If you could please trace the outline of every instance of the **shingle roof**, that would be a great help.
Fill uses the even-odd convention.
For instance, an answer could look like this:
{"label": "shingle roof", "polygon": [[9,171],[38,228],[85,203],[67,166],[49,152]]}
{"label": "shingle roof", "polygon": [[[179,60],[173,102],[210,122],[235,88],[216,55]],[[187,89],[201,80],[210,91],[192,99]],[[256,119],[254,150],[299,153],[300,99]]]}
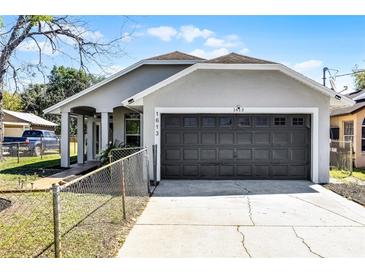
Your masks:
{"label": "shingle roof", "polygon": [[212,59],[205,61],[205,63],[213,63],[232,64],[276,64],[273,62],[248,56],[242,55],[232,52],[232,53]]}
{"label": "shingle roof", "polygon": [[342,115],[351,114],[365,107],[365,101],[357,103],[356,104],[350,107],[341,108],[332,110],[331,112],[331,116],[337,116]]}
{"label": "shingle roof", "polygon": [[205,60],[205,59],[195,56],[178,51],[174,51],[169,53],[157,56],[152,57],[145,60],[201,60],[201,61]]}
{"label": "shingle roof", "polygon": [[331,111],[331,116],[336,116],[343,115],[352,114],[361,109],[365,107],[365,100],[364,102],[365,96],[365,89],[361,90],[357,90],[357,91],[344,95],[352,99],[356,102],[353,106],[344,108],[335,109]]}
{"label": "shingle roof", "polygon": [[35,125],[52,126],[56,126],[58,125],[54,123],[44,119],[36,115],[29,113],[20,112],[5,110],[3,110],[3,112],[9,115],[13,116],[17,118]]}

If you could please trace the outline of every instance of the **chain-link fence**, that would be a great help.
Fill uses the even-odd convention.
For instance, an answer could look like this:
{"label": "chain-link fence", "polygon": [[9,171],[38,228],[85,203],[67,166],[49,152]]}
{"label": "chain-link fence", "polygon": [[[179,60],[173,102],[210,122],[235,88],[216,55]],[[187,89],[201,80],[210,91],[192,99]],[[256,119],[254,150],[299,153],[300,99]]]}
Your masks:
{"label": "chain-link fence", "polygon": [[120,231],[127,229],[131,222],[144,207],[150,194],[150,182],[148,172],[148,164],[147,149],[142,149],[132,154],[64,184],[54,185],[52,190],[40,192],[33,191],[18,193],[0,193],[0,257],[108,257],[110,250],[116,249],[115,242],[111,241]]}
{"label": "chain-link fence", "polygon": [[34,191],[7,193],[0,193],[0,257],[36,257],[43,252],[46,247],[52,245],[53,241],[53,227],[52,194],[50,190],[46,191]]}
{"label": "chain-link fence", "polygon": [[109,161],[110,163],[118,160],[128,156],[143,149],[143,147],[124,147],[122,148],[114,148],[110,150],[108,157],[109,157]]}
{"label": "chain-link fence", "polygon": [[350,173],[351,174],[353,170],[353,148],[352,143],[351,141],[347,141],[331,140],[330,143],[330,168],[332,169],[336,169],[345,171]]}

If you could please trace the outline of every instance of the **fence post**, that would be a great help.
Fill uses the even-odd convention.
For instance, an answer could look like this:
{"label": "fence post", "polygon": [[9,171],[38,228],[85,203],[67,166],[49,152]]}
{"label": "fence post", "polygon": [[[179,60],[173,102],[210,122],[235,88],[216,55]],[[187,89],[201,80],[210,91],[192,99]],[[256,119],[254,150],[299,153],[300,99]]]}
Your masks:
{"label": "fence post", "polygon": [[349,164],[350,170],[350,176],[352,175],[353,169],[353,151],[352,142],[350,142],[350,152],[349,150],[350,158],[349,156],[350,160],[349,158],[350,162]]}
{"label": "fence post", "polygon": [[41,143],[41,150],[40,155],[41,153],[40,157],[41,155],[41,159],[43,159],[43,138],[41,135],[40,139]]}
{"label": "fence post", "polygon": [[122,199],[123,216],[124,221],[125,219],[126,221],[126,216],[125,199],[125,179],[124,160],[121,160],[121,172],[122,174],[121,179],[121,183]]}
{"label": "fence post", "polygon": [[54,252],[55,254],[55,258],[60,258],[61,256],[61,235],[60,214],[60,187],[57,183],[52,185],[53,206],[53,215],[54,235],[54,244],[55,248]]}
{"label": "fence post", "polygon": [[20,159],[19,150],[20,146],[18,142],[17,144],[17,163],[19,164],[20,163]]}
{"label": "fence post", "polygon": [[146,171],[146,176],[147,186],[148,194],[151,195],[152,191],[151,192],[150,180],[149,171],[150,173],[149,168],[149,161],[147,152],[146,150],[144,154],[143,152],[144,157],[146,162],[145,161],[146,167],[145,165]]}

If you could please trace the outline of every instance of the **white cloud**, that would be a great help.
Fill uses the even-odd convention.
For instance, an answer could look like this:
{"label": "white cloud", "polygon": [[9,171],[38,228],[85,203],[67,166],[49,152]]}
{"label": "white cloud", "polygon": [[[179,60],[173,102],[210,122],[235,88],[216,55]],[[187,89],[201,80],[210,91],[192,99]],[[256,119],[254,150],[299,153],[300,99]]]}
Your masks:
{"label": "white cloud", "polygon": [[207,39],[204,45],[209,47],[220,48],[224,47],[227,48],[232,48],[237,46],[238,44],[237,42],[225,41],[224,39],[220,39],[213,37],[211,37]]}
{"label": "white cloud", "polygon": [[239,53],[244,55],[248,53],[249,51],[249,49],[247,48],[243,48],[239,50]]}
{"label": "white cloud", "polygon": [[323,63],[321,60],[317,60],[311,59],[312,60],[307,60],[300,63],[297,63],[293,65],[294,70],[298,71],[299,72],[307,72],[322,67]]}
{"label": "white cloud", "polygon": [[[37,52],[40,50],[39,49],[35,41],[31,39],[27,39],[21,43],[17,49],[20,51],[27,52]],[[49,55],[47,56],[58,54],[58,52],[52,50],[52,47],[50,43],[45,41],[39,41],[38,44],[41,49],[43,55]]]}
{"label": "white cloud", "polygon": [[201,38],[199,37],[206,39],[211,36],[214,35],[214,32],[207,29],[200,29],[192,25],[185,25],[180,27],[179,37],[183,38],[185,41],[189,42],[189,43],[194,41],[197,38]]}
{"label": "white cloud", "polygon": [[193,55],[207,59],[211,59],[216,57],[224,55],[229,54],[229,50],[226,48],[218,48],[220,49],[216,49],[209,51],[208,51],[201,49],[196,49],[189,53],[192,55]]}
{"label": "white cloud", "polygon": [[163,41],[167,41],[165,42],[171,41],[172,38],[177,35],[177,32],[175,28],[168,26],[161,26],[159,27],[148,28],[147,31],[147,32],[149,35],[157,37]]}
{"label": "white cloud", "polygon": [[132,38],[131,34],[128,32],[124,32],[122,36],[122,42],[128,43],[131,42]]}

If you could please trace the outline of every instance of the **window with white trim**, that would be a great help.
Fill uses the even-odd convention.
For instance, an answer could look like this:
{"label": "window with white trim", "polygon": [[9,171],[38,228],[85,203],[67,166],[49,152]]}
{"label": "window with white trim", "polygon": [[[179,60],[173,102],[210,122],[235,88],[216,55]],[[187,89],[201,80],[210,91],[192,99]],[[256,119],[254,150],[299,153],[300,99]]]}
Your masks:
{"label": "window with white trim", "polygon": [[351,141],[353,143],[354,134],[354,130],[353,121],[345,121],[344,124],[344,141]]}
{"label": "window with white trim", "polygon": [[140,137],[141,139],[140,132],[141,132],[140,127],[140,114],[138,113],[128,113],[130,114],[125,114],[125,144],[130,147],[139,147],[141,143]]}

